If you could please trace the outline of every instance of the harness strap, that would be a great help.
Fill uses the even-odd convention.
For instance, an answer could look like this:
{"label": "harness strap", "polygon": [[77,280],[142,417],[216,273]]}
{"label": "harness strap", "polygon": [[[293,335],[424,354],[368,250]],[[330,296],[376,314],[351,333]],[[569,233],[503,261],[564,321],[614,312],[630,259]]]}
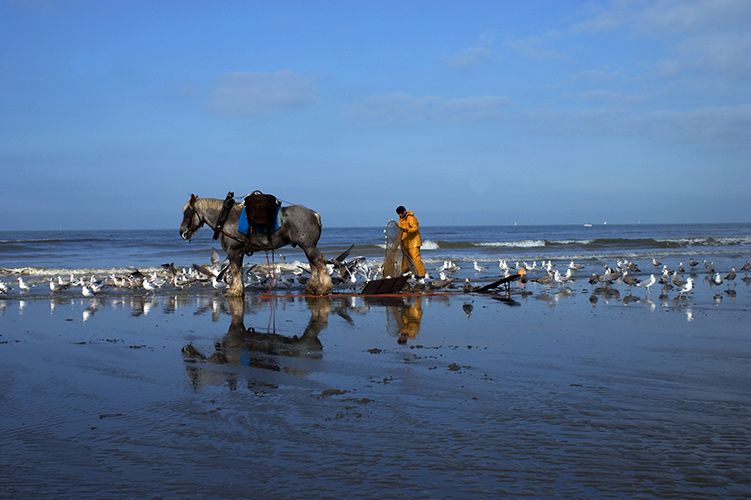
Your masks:
{"label": "harness strap", "polygon": [[223,231],[223,226],[227,219],[235,203],[234,198],[234,192],[228,192],[218,219],[214,231],[213,239],[216,240]]}

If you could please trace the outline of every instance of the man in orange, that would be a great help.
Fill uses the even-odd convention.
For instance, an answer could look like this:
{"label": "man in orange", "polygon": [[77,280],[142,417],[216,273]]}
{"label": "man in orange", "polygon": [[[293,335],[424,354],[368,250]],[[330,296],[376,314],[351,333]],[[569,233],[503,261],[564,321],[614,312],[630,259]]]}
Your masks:
{"label": "man in orange", "polygon": [[421,239],[419,228],[419,222],[412,211],[407,211],[404,206],[398,206],[396,211],[400,219],[398,224],[402,232],[401,239],[403,255],[402,264],[402,273],[409,269],[408,259],[411,259],[414,266],[414,271],[417,279],[422,279],[425,275],[425,269],[420,255]]}

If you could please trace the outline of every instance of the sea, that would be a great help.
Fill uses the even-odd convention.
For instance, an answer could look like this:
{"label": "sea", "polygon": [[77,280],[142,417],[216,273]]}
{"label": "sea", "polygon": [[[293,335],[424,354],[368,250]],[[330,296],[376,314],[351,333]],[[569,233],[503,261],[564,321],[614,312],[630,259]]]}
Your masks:
{"label": "sea", "polygon": [[[530,266],[546,261],[568,264],[572,260],[599,273],[604,265],[615,266],[620,259],[636,262],[644,273],[654,272],[652,258],[674,269],[682,263],[687,270],[691,259],[700,263],[694,270],[701,272],[712,266],[718,272],[729,272],[732,267],[739,269],[751,255],[751,223],[730,223],[726,224],[636,224],[472,226],[427,226],[421,228],[423,244],[421,252],[428,274],[438,275],[434,270],[449,260],[468,273],[473,273],[473,262],[488,269],[489,276],[499,269],[501,259],[512,265],[525,262]],[[202,230],[189,243],[180,237],[177,229],[154,230],[0,231],[0,279],[12,280],[18,276],[43,277],[58,274],[107,274],[135,269],[144,270],[160,269],[163,264],[172,263],[178,268],[209,263],[212,249],[218,250],[221,257],[225,256],[218,241],[212,239],[212,231]],[[324,227],[318,247],[328,259],[338,258],[352,246],[345,259],[364,257],[370,266],[379,266],[384,258],[386,243],[385,226],[356,228]],[[246,263],[307,262],[300,248],[284,247],[273,252],[258,252],[245,258]]]}

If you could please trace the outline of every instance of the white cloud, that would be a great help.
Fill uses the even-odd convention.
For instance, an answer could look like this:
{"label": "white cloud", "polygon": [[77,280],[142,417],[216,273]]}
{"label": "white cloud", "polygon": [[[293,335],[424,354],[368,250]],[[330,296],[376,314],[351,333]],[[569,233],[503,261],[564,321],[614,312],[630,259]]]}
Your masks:
{"label": "white cloud", "polygon": [[599,104],[606,104],[624,106],[646,101],[645,97],[640,95],[630,94],[624,92],[608,91],[597,89],[595,89],[577,94],[579,96],[591,102]]}
{"label": "white cloud", "polygon": [[446,58],[447,63],[452,67],[457,68],[461,68],[477,66],[490,59],[491,55],[490,49],[486,47],[477,46],[464,49],[451,56]]}
{"label": "white cloud", "polygon": [[554,39],[559,37],[559,32],[555,31],[550,31],[542,36],[536,37],[531,37],[522,39],[510,40],[505,45],[513,50],[523,57],[534,59],[564,59],[563,55],[548,47],[549,42]]}
{"label": "white cloud", "polygon": [[493,58],[492,45],[492,37],[486,33],[480,36],[477,45],[463,49],[450,56],[446,56],[446,61],[450,66],[458,69],[480,65],[492,59]]}
{"label": "white cloud", "polygon": [[710,106],[683,111],[667,110],[661,110],[641,115],[636,121],[636,126],[650,134],[657,134],[661,137],[668,139],[688,142],[709,144],[721,149],[749,149],[748,130],[751,130],[751,104],[729,106]]}
{"label": "white cloud", "polygon": [[721,71],[724,75],[737,80],[751,80],[751,32],[740,33],[736,32],[726,32],[695,36],[685,40],[678,46],[678,52],[684,68],[691,69]]}
{"label": "white cloud", "polygon": [[571,27],[574,32],[605,32],[623,28],[633,37],[654,39],[663,44],[667,55],[664,60],[653,63],[655,74],[670,77],[693,71],[713,71],[712,78],[729,78],[735,80],[751,80],[751,0],[657,0],[648,2],[643,0],[614,0],[605,7],[597,8],[589,18]]}
{"label": "white cloud", "polygon": [[464,98],[447,98],[431,96],[416,97],[403,93],[390,93],[392,94],[370,96],[358,103],[349,106],[346,111],[346,116],[351,119],[397,123],[412,123],[423,122],[446,123],[465,122],[493,119],[500,116],[503,108],[511,104],[510,99],[498,96],[484,96]]}
{"label": "white cloud", "polygon": [[287,70],[270,73],[244,72],[229,73],[218,78],[214,87],[211,91],[207,105],[208,109],[217,114],[246,116],[261,115],[286,110],[303,107],[315,101],[316,91],[311,81],[300,74]]}
{"label": "white cloud", "polygon": [[571,80],[575,82],[592,82],[598,84],[615,81],[624,77],[620,71],[613,72],[606,69],[595,69],[593,70],[588,70],[582,71],[571,76]]}

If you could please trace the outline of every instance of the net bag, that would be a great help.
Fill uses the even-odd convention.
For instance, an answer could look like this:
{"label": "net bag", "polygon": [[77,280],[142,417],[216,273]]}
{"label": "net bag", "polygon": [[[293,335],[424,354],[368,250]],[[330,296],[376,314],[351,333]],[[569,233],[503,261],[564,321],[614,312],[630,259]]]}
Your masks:
{"label": "net bag", "polygon": [[385,240],[385,256],[382,268],[382,275],[384,278],[400,276],[401,272],[402,253],[401,238],[401,230],[395,220],[390,220],[387,224],[384,230]]}

